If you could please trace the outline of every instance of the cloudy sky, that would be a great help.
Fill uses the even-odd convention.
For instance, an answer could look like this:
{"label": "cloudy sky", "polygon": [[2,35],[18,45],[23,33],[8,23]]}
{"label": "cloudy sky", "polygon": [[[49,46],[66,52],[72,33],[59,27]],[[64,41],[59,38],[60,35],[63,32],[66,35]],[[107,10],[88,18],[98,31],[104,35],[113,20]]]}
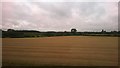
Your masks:
{"label": "cloudy sky", "polygon": [[2,2],[2,29],[7,30],[5,29],[9,29],[24,30],[32,30],[47,31],[51,30],[58,31],[70,31],[71,28],[75,28],[79,31],[100,31],[103,29],[109,31],[114,30],[118,30],[118,3],[116,2]]}

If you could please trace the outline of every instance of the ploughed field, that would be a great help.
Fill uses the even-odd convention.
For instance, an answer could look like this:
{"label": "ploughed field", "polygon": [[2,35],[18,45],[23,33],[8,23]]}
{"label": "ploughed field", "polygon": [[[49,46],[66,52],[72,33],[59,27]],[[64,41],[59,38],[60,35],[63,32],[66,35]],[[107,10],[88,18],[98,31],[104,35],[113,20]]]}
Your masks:
{"label": "ploughed field", "polygon": [[3,43],[2,50],[3,55],[2,58],[3,59],[2,62],[3,66],[117,66],[118,64],[118,37],[106,37],[88,36],[63,36],[61,37],[51,37],[33,38],[4,38],[2,39]]}

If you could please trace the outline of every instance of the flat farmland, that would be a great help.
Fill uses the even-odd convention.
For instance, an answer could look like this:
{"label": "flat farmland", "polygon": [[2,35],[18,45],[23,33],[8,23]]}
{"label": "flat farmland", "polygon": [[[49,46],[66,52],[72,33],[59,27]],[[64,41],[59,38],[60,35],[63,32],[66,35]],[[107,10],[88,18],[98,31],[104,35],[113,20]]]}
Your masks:
{"label": "flat farmland", "polygon": [[2,61],[3,66],[117,66],[118,64],[118,37],[106,37],[88,36],[62,36],[58,37],[51,37],[33,38],[3,38],[2,41]]}

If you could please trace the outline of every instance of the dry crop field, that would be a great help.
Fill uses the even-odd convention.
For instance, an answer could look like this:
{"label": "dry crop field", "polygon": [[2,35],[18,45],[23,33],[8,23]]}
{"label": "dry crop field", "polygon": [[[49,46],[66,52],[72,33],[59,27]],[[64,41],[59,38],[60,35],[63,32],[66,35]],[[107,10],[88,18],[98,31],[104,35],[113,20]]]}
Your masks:
{"label": "dry crop field", "polygon": [[118,37],[106,37],[88,36],[63,36],[61,37],[52,37],[34,38],[4,38],[2,39],[3,43],[2,50],[3,66],[40,66],[44,65],[51,66],[87,66],[117,66],[118,62]]}

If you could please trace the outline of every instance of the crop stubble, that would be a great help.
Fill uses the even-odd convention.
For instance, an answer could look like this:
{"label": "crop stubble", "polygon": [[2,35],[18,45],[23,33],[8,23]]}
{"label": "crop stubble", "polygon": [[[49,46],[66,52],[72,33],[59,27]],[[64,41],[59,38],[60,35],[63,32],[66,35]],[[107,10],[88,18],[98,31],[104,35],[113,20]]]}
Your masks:
{"label": "crop stubble", "polygon": [[2,50],[3,59],[2,61],[3,66],[40,66],[44,65],[51,66],[71,66],[117,66],[118,62],[118,38],[116,37],[104,37],[80,36],[70,36],[66,37],[65,36],[61,37],[52,37],[34,38],[4,38],[2,39],[3,43]]}

